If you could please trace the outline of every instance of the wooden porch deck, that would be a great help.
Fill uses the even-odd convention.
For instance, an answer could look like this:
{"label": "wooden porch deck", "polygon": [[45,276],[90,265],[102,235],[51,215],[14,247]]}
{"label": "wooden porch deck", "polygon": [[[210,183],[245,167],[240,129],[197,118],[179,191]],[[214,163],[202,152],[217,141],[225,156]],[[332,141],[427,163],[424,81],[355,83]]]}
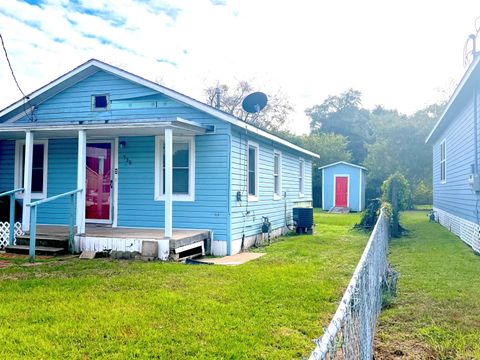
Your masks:
{"label": "wooden porch deck", "polygon": [[[97,224],[87,224],[85,234],[76,234],[83,237],[87,237],[115,239],[131,239],[154,240],[166,240],[164,233],[164,229],[146,229],[136,228],[118,227],[114,228],[109,225]],[[173,229],[172,237],[169,240],[169,246],[171,251],[186,246],[203,241],[210,238],[210,231],[199,229]],[[68,226],[54,225],[37,225],[37,237],[46,236],[52,237],[59,236],[68,236],[69,229]]]}

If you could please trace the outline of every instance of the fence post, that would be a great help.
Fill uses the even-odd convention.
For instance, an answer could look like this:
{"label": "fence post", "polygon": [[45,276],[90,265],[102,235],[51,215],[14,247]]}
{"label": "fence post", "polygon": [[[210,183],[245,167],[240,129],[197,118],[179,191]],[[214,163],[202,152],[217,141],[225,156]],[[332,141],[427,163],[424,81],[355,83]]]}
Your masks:
{"label": "fence post", "polygon": [[9,234],[9,245],[14,245],[15,233],[15,193],[11,193],[13,194],[10,194],[10,215]]}
{"label": "fence post", "polygon": [[29,251],[29,261],[34,263],[35,259],[36,236],[36,232],[37,210],[37,206],[31,206],[30,213],[30,230]]}

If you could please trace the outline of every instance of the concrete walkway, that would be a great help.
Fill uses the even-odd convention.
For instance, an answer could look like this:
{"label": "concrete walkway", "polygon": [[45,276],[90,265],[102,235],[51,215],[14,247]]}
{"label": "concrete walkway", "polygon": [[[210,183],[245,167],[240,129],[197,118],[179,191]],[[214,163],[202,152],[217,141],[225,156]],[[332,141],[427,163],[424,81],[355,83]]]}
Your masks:
{"label": "concrete walkway", "polygon": [[252,260],[262,257],[266,253],[254,253],[245,252],[239,253],[234,255],[217,258],[211,258],[195,259],[198,261],[210,264],[219,265],[226,265],[233,266],[240,265]]}

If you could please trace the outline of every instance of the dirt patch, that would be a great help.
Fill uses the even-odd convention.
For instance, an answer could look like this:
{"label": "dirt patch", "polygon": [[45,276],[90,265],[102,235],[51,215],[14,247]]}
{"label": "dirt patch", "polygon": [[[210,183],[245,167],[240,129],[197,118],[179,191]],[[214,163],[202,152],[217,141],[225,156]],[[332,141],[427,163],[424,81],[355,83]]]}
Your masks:
{"label": "dirt patch", "polygon": [[418,359],[427,360],[434,360],[438,358],[433,351],[423,343],[417,340],[409,339],[404,339],[400,340],[392,340],[379,342],[376,339],[375,344],[374,355],[376,360],[397,360],[401,359],[410,360]]}
{"label": "dirt patch", "polygon": [[6,268],[12,265],[12,263],[10,261],[0,260],[0,269],[5,268]]}

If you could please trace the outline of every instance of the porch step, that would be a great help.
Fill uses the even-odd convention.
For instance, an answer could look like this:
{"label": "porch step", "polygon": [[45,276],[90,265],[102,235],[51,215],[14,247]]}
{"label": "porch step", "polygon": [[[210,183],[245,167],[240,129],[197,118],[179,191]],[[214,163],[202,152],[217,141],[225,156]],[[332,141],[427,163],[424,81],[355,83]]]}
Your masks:
{"label": "porch step", "polygon": [[[35,250],[35,254],[40,255],[44,255],[55,256],[65,254],[67,253],[65,248],[55,247],[36,246]],[[29,252],[29,246],[27,245],[13,245],[11,246],[7,246],[5,250],[6,250],[7,253],[28,254]]]}
{"label": "porch step", "polygon": [[[36,246],[60,248],[68,249],[68,236],[48,235],[37,235],[36,240]],[[16,236],[16,245],[24,245],[28,246],[30,243],[30,239],[28,234],[20,236]]]}

